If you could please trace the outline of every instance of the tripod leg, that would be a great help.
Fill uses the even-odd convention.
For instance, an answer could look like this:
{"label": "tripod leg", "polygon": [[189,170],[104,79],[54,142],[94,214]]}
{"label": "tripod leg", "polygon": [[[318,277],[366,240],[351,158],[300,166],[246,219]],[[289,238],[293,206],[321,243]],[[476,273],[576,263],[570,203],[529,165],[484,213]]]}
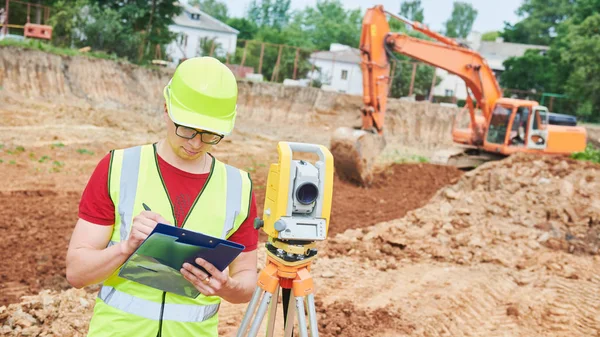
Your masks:
{"label": "tripod leg", "polygon": [[255,291],[249,304],[240,327],[235,337],[243,337],[247,329],[249,323],[253,315],[257,305],[263,292],[263,290],[258,286]]}
{"label": "tripod leg", "polygon": [[248,334],[248,337],[256,337],[261,324],[263,320],[267,310],[270,302],[273,296],[273,293],[265,292],[256,314],[253,321]]}
{"label": "tripod leg", "polygon": [[313,337],[318,337],[319,334],[318,331],[316,312],[316,310],[314,298],[314,294],[311,293],[307,295],[308,313],[310,328],[310,336]]}
{"label": "tripod leg", "polygon": [[284,289],[285,292],[287,290],[287,303],[283,303],[287,308],[286,312],[285,323],[284,337],[292,337],[293,335],[294,322],[295,304],[294,298],[291,296],[291,292],[289,289]]}
{"label": "tripod leg", "polygon": [[300,337],[308,337],[306,322],[305,312],[304,307],[304,298],[302,297],[297,297],[295,298],[296,302],[296,306],[298,317],[298,322]]}
{"label": "tripod leg", "polygon": [[280,287],[278,285],[277,288],[274,294],[274,298],[271,302],[268,315],[267,331],[266,335],[267,337],[271,337],[273,336],[275,320],[277,311],[276,310],[278,305],[279,291]]}

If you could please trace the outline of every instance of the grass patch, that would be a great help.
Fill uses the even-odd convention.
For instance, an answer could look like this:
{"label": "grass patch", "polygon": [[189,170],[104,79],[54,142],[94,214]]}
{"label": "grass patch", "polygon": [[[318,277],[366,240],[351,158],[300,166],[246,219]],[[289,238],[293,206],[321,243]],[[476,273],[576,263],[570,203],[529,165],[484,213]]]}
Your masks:
{"label": "grass patch", "polygon": [[51,149],[59,148],[63,148],[65,145],[61,142],[57,142],[59,143],[54,143],[51,145]]}
{"label": "grass patch", "polygon": [[86,149],[84,148],[80,149],[77,149],[77,151],[79,154],[83,154],[94,155],[94,152]]}
{"label": "grass patch", "polygon": [[108,54],[102,51],[96,51],[84,53],[81,52],[77,49],[56,47],[51,44],[37,40],[27,39],[23,40],[9,39],[0,40],[0,46],[10,46],[19,47],[27,49],[37,50],[57,55],[66,56],[87,56],[93,58],[97,58],[101,59],[127,61],[124,59],[120,58],[113,54]]}
{"label": "grass patch", "polygon": [[585,150],[581,152],[576,152],[570,156],[574,159],[588,161],[596,163],[600,163],[600,149],[595,148],[592,144],[588,144]]}

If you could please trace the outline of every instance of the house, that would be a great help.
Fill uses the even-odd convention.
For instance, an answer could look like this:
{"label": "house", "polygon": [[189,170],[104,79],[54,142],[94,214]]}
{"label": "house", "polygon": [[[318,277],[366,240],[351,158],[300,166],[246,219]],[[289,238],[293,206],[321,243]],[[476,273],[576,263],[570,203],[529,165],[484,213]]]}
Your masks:
{"label": "house", "polygon": [[332,43],[330,47],[329,51],[322,51],[311,53],[310,60],[317,70],[308,74],[308,78],[317,79],[323,84],[322,88],[326,90],[334,90],[340,92],[357,95],[362,95],[363,88],[362,83],[362,72],[360,66],[360,50],[342,44]]}
{"label": "house", "polygon": [[[198,9],[183,2],[177,3],[183,8],[182,12],[172,20],[175,22],[169,26],[169,30],[177,34],[177,38],[167,46],[166,53],[171,62],[171,66],[176,66],[184,59],[197,56],[201,56],[205,54],[210,55],[210,50],[213,49],[213,55],[222,56],[235,53],[237,40],[238,31]],[[214,50],[212,42],[214,38]]]}
{"label": "house", "polygon": [[[482,41],[480,32],[472,32],[466,40],[459,42],[464,42],[472,49],[476,51],[485,59],[495,75],[497,79],[504,70],[503,62],[511,57],[519,57],[524,55],[526,50],[531,49],[535,49],[545,51],[550,48],[546,46],[503,42],[501,38],[496,39],[496,41]],[[464,81],[456,75],[449,74],[444,70],[438,68],[436,71],[437,76],[442,78],[442,82],[434,88],[434,95],[441,96],[455,97],[458,99],[466,99],[467,95],[466,87]]]}

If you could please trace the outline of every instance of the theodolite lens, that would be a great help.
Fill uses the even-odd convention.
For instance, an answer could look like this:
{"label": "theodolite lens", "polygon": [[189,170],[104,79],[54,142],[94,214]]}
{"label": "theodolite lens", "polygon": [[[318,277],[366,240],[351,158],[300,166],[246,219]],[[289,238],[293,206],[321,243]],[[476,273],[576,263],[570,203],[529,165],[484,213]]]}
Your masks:
{"label": "theodolite lens", "polygon": [[317,198],[319,193],[318,188],[315,184],[311,183],[306,183],[297,188],[296,193],[296,197],[298,201],[299,202],[305,205],[308,205],[314,202]]}

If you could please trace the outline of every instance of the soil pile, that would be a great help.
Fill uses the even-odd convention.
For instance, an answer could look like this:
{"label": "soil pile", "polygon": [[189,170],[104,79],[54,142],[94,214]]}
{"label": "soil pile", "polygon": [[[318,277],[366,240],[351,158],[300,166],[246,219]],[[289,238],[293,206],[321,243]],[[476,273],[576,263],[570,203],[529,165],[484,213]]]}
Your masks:
{"label": "soil pile", "polygon": [[389,266],[393,267],[395,258],[407,256],[417,257],[430,256],[441,261],[451,261],[463,264],[489,262],[522,268],[534,262],[527,260],[540,245],[575,254],[599,254],[600,243],[600,165],[577,161],[562,157],[538,156],[519,154],[502,161],[489,163],[464,175],[457,184],[440,190],[427,206],[410,213],[402,220],[378,225],[373,229],[363,229],[364,235],[358,234],[362,240],[354,243],[349,247],[342,237],[338,248],[333,240],[329,242],[330,254],[346,253],[350,250],[371,260],[387,260]]}
{"label": "soil pile", "polygon": [[86,292],[85,290],[70,289],[59,293],[54,291],[45,290],[37,295],[23,297],[21,303],[0,307],[0,335],[5,336],[70,336],[77,337],[86,335],[90,317],[93,310],[95,296]]}

